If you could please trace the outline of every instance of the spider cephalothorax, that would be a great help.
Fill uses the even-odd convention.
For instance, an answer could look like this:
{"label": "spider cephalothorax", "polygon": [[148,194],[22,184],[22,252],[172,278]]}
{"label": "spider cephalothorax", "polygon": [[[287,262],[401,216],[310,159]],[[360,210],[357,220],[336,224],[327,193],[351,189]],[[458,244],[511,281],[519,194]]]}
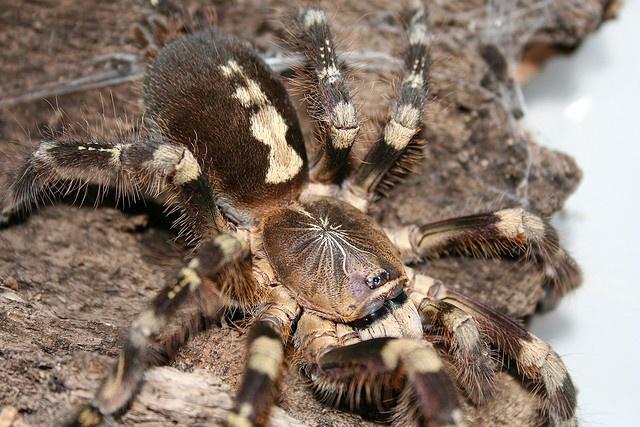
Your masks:
{"label": "spider cephalothorax", "polygon": [[366,317],[381,308],[385,300],[395,297],[402,291],[407,279],[397,251],[381,229],[375,226],[368,217],[355,208],[319,197],[316,201],[297,207],[279,211],[265,221],[263,239],[264,250],[280,282],[295,295],[300,304],[332,320],[347,323]]}
{"label": "spider cephalothorax", "polygon": [[388,119],[360,165],[348,167],[350,150],[359,133],[358,115],[332,41],[325,13],[315,8],[299,10],[292,33],[293,43],[309,60],[301,72],[322,148],[320,156],[309,163],[296,114],[283,84],[247,45],[217,30],[186,35],[160,49],[148,51],[150,62],[145,82],[145,130],[128,139],[83,141],[72,137],[42,142],[27,160],[12,188],[13,200],[2,212],[8,216],[64,183],[91,179],[124,183],[124,191],[164,192],[168,204],[183,210],[181,224],[196,242],[195,255],[132,324],[127,342],[115,366],[90,403],[75,416],[70,425],[94,426],[122,411],[136,393],[153,345],[170,341],[164,330],[188,295],[200,300],[204,316],[216,316],[230,305],[240,305],[245,313],[255,313],[249,337],[246,372],[227,424],[241,427],[263,422],[269,407],[268,396],[279,376],[286,346],[291,343],[320,397],[334,403],[365,404],[391,411],[391,422],[465,426],[460,395],[479,405],[492,391],[494,373],[501,367],[498,360],[510,360],[541,402],[540,411],[552,426],[575,424],[575,392],[562,361],[552,349],[509,318],[405,265],[454,250],[470,255],[522,254],[539,264],[554,298],[577,285],[579,274],[573,262],[559,246],[554,230],[537,216],[522,209],[511,209],[384,231],[365,213],[382,185],[389,189],[389,175],[417,142],[427,96],[430,40],[427,18],[420,4],[413,6],[407,16],[409,46],[406,52],[406,69]]}

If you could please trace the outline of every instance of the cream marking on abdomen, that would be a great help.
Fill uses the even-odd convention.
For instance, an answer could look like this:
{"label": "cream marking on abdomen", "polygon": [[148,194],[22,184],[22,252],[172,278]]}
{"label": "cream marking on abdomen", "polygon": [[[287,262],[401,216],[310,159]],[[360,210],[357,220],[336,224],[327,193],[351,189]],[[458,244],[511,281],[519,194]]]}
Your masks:
{"label": "cream marking on abdomen", "polygon": [[303,160],[293,148],[286,142],[286,135],[288,128],[282,116],[269,101],[257,82],[248,78],[239,64],[234,60],[229,60],[227,64],[219,67],[226,78],[235,75],[240,76],[244,82],[244,86],[238,86],[233,96],[244,108],[258,107],[257,111],[251,115],[251,131],[253,136],[270,148],[269,157],[269,166],[264,182],[271,184],[276,184],[288,181],[297,175],[303,166]]}

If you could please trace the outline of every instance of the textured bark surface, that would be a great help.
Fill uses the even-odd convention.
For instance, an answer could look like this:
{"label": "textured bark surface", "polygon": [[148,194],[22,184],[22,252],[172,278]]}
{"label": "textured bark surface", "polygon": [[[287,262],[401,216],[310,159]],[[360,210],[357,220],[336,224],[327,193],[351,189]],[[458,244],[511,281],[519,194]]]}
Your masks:
{"label": "textured bark surface", "polygon": [[[93,391],[116,355],[128,323],[163,284],[164,277],[186,253],[170,242],[171,232],[154,202],[121,211],[108,203],[96,209],[60,203],[40,210],[25,222],[0,231],[0,409],[0,426],[53,425]],[[516,59],[531,43],[573,48],[601,23],[609,4],[606,0],[509,1],[507,6],[486,7],[484,1],[437,1],[430,2],[435,35],[432,97],[423,133],[428,142],[418,171],[375,207],[372,213],[385,225],[421,222],[493,208],[523,205],[548,216],[559,209],[578,183],[581,173],[571,158],[538,145],[512,112],[519,107],[517,87],[499,80],[480,54],[480,45],[493,44],[508,58],[515,76]],[[23,93],[47,82],[117,67],[117,63],[97,63],[94,58],[108,53],[136,53],[130,27],[154,12],[143,0],[102,2],[72,0],[27,2],[16,8],[7,0],[0,0],[0,98]],[[209,425],[224,418],[243,367],[245,335],[240,329],[225,326],[201,333],[179,352],[172,366],[149,371],[141,394],[121,421],[125,425]],[[142,112],[140,81],[0,109],[0,179],[6,179],[25,153],[37,144],[42,129],[87,119],[89,131],[110,133],[128,129]],[[531,315],[543,294],[536,268],[509,261],[446,258],[419,268],[520,319]],[[349,50],[381,51],[397,57],[404,39],[396,18],[398,10],[395,0],[367,2],[327,2],[336,37]],[[284,34],[283,15],[287,2],[248,0],[240,2],[221,2],[215,6],[221,28],[252,41],[266,56],[282,54],[275,41]],[[327,408],[315,400],[297,373],[289,370],[280,387],[278,406],[272,413],[271,425],[351,426],[364,424],[360,417]],[[480,408],[468,407],[472,426],[538,425],[535,398],[510,375],[501,373],[496,397]],[[396,73],[391,67],[365,67],[353,73],[356,99],[363,117],[384,117]],[[365,131],[359,151],[372,139]],[[308,136],[309,118],[300,113]],[[65,118],[53,106],[64,109]]]}

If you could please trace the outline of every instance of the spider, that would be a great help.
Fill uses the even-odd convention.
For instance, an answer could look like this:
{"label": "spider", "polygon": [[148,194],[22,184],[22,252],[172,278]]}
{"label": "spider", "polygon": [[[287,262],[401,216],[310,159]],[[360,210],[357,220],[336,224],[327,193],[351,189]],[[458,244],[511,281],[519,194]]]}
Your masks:
{"label": "spider", "polygon": [[11,188],[11,200],[1,213],[8,218],[66,182],[85,182],[96,176],[120,186],[123,192],[147,191],[150,195],[168,194],[167,203],[182,210],[181,224],[195,240],[194,256],[173,277],[131,325],[128,338],[114,366],[91,401],[77,411],[67,425],[96,426],[123,412],[138,390],[152,351],[188,296],[196,298],[207,316],[235,306],[252,315],[245,373],[226,424],[241,427],[264,423],[285,357],[286,346],[292,346],[301,369],[321,399],[339,406],[374,407],[396,425],[466,426],[460,396],[480,405],[492,392],[494,374],[503,367],[499,360],[511,361],[520,377],[540,398],[541,412],[552,426],[575,426],[575,388],[560,357],[545,343],[508,317],[412,268],[408,265],[452,251],[475,256],[523,255],[539,264],[554,299],[577,285],[578,269],[558,243],[557,233],[544,219],[523,209],[506,209],[420,225],[383,229],[366,213],[382,190],[389,191],[421,142],[418,135],[428,94],[430,36],[426,11],[418,3],[407,9],[408,44],[401,83],[385,124],[360,165],[350,166],[350,151],[361,129],[342,63],[338,61],[326,15],[320,8],[301,8],[293,19],[292,43],[308,60],[299,72],[322,149],[317,157],[309,161],[296,113],[283,84],[248,45],[216,29],[184,35],[158,49],[150,45],[144,88],[145,112],[144,129],[114,140],[63,138],[42,141],[20,170]]}

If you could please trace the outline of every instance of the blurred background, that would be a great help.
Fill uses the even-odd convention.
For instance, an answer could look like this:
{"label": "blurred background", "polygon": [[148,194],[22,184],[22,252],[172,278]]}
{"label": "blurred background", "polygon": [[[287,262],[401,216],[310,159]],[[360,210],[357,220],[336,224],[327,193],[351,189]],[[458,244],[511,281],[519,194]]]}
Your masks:
{"label": "blurred background", "polygon": [[556,215],[554,222],[559,229],[564,243],[583,268],[584,280],[582,288],[562,301],[557,310],[542,316],[535,316],[531,324],[534,332],[551,343],[568,366],[579,388],[580,421],[582,426],[638,426],[640,374],[637,364],[640,356],[640,290],[640,227],[637,222],[640,197],[638,170],[640,163],[638,104],[640,97],[640,1],[627,1],[618,19],[607,23],[598,31],[589,37],[574,55],[552,59],[545,67],[544,71],[530,82],[524,90],[528,111],[528,127],[538,134],[540,143],[573,155],[583,171],[583,179],[576,193],[570,197],[563,212]]}

